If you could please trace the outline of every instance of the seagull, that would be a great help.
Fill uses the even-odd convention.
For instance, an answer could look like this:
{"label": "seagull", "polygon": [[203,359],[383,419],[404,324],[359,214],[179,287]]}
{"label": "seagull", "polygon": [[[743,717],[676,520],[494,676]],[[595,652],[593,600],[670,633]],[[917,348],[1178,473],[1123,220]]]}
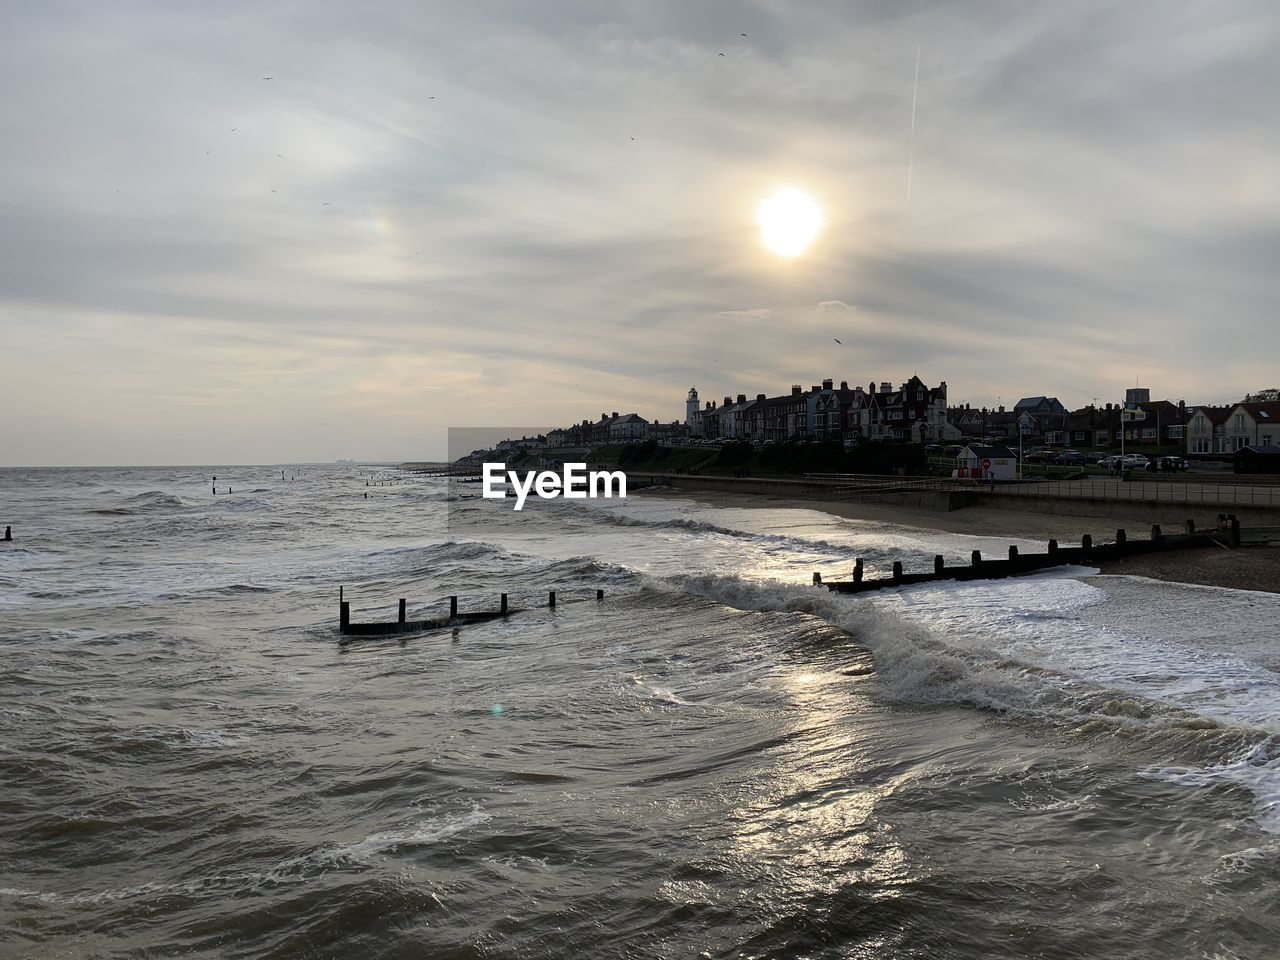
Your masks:
{"label": "seagull", "polygon": [[230,132],[236,132],[238,128],[233,127],[229,129],[232,131]]}
{"label": "seagull", "polygon": [[271,76],[266,76],[268,77],[263,77],[262,80],[267,81],[273,80],[275,78]]}
{"label": "seagull", "polygon": [[320,205],[325,206],[330,205],[330,202],[324,202]]}
{"label": "seagull", "polygon": [[834,342],[838,344],[842,345],[842,341],[837,338],[833,338]]}
{"label": "seagull", "polygon": [[284,155],[282,154],[277,154],[276,156],[279,158],[284,158]]}
{"label": "seagull", "polygon": [[739,35],[745,38],[749,36],[745,33],[742,33]]}
{"label": "seagull", "polygon": [[275,193],[277,193],[276,189],[272,188],[271,187],[270,192]]}
{"label": "seagull", "polygon": [[726,55],[722,52],[721,52],[718,54],[720,57],[724,57]]}

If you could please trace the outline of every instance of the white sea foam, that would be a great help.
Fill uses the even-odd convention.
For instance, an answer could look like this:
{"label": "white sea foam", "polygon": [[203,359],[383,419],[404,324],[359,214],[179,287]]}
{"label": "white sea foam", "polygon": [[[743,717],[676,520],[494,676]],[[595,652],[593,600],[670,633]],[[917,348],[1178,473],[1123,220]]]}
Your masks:
{"label": "white sea foam", "polygon": [[1273,833],[1280,833],[1280,737],[1271,737],[1255,746],[1242,756],[1232,762],[1210,767],[1155,767],[1143,772],[1145,776],[1190,787],[1238,786],[1250,792],[1255,800],[1256,820],[1263,829]]}

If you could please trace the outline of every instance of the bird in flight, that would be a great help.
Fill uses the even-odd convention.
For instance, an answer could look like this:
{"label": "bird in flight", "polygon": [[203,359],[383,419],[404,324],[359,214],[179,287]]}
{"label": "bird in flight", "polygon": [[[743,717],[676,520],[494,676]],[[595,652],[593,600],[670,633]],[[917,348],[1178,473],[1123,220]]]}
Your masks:
{"label": "bird in flight", "polygon": [[745,33],[742,33],[739,35],[745,38],[749,36]]}
{"label": "bird in flight", "polygon": [[273,80],[275,78],[271,76],[266,76],[268,77],[263,77],[262,80],[267,81]]}
{"label": "bird in flight", "polygon": [[842,345],[842,341],[837,338],[833,338],[834,342],[838,344]]}
{"label": "bird in flight", "polygon": [[330,205],[330,202],[324,202],[320,205],[325,206]]}
{"label": "bird in flight", "polygon": [[718,54],[720,57],[724,57],[726,55],[722,52],[721,52]]}

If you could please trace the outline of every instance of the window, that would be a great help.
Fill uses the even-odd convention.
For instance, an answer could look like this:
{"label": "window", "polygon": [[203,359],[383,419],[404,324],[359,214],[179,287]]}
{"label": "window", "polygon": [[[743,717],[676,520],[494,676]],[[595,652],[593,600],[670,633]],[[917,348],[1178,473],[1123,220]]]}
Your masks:
{"label": "window", "polygon": [[1242,449],[1246,444],[1246,438],[1241,436],[1232,437],[1233,443],[1233,449],[1236,450]]}
{"label": "window", "polygon": [[1144,439],[1153,439],[1156,437],[1157,431],[1155,427],[1148,427],[1141,430],[1143,440]]}
{"label": "window", "polygon": [[1270,433],[1263,433],[1261,436],[1261,444],[1265,446],[1269,446],[1273,445],[1273,435]]}
{"label": "window", "polygon": [[1236,414],[1233,419],[1234,429],[1236,432],[1240,432],[1244,430],[1244,414]]}
{"label": "window", "polygon": [[1204,416],[1197,416],[1194,420],[1194,433],[1198,436],[1205,435],[1205,426],[1206,422]]}
{"label": "window", "polygon": [[1184,429],[1183,425],[1171,425],[1167,427],[1167,436],[1171,439],[1182,439],[1184,435]]}
{"label": "window", "polygon": [[1193,441],[1193,452],[1202,454],[1210,452],[1210,446],[1208,438],[1195,438]]}
{"label": "window", "polygon": [[1109,430],[1098,430],[1095,434],[1095,445],[1102,445],[1109,442]]}
{"label": "window", "polygon": [[917,393],[917,400],[923,400],[924,398],[924,394],[923,390],[919,390]]}
{"label": "window", "polygon": [[910,412],[910,419],[915,420],[917,417],[917,411],[913,409]]}

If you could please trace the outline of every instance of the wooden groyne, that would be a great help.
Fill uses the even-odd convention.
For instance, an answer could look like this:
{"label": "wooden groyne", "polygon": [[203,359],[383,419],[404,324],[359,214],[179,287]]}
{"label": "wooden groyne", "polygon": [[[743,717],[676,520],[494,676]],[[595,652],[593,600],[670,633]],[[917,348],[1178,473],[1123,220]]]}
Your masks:
{"label": "wooden groyne", "polygon": [[862,558],[856,559],[851,579],[846,581],[823,581],[820,573],[814,572],[813,583],[841,593],[858,593],[911,584],[949,580],[963,581],[1007,578],[1063,565],[1083,564],[1143,554],[1219,545],[1228,548],[1241,547],[1243,534],[1236,516],[1220,516],[1218,530],[1211,532],[1196,532],[1194,522],[1188,519],[1183,533],[1166,535],[1158,525],[1152,526],[1149,540],[1131,540],[1124,529],[1117,529],[1114,541],[1095,544],[1090,534],[1082,535],[1080,546],[1061,546],[1057,540],[1049,540],[1046,553],[1022,554],[1016,545],[1009,545],[1006,558],[984,558],[979,550],[973,550],[969,565],[947,566],[942,555],[935,555],[932,572],[906,573],[901,561],[894,561],[891,576],[869,579],[864,578]]}
{"label": "wooden groyne", "polygon": [[[340,644],[347,644],[360,637],[389,636],[452,628],[506,618],[535,608],[514,608],[509,605],[507,593],[500,594],[498,609],[466,612],[459,612],[458,596],[448,596],[448,616],[416,620],[407,620],[407,599],[399,598],[398,620],[386,622],[351,622],[350,601],[345,601],[344,588],[340,587],[339,606],[339,622]],[[544,609],[555,610],[558,606],[557,591],[551,590]],[[604,599],[604,589],[596,589],[594,599],[598,602]],[[558,601],[562,603],[587,602],[585,597]]]}

